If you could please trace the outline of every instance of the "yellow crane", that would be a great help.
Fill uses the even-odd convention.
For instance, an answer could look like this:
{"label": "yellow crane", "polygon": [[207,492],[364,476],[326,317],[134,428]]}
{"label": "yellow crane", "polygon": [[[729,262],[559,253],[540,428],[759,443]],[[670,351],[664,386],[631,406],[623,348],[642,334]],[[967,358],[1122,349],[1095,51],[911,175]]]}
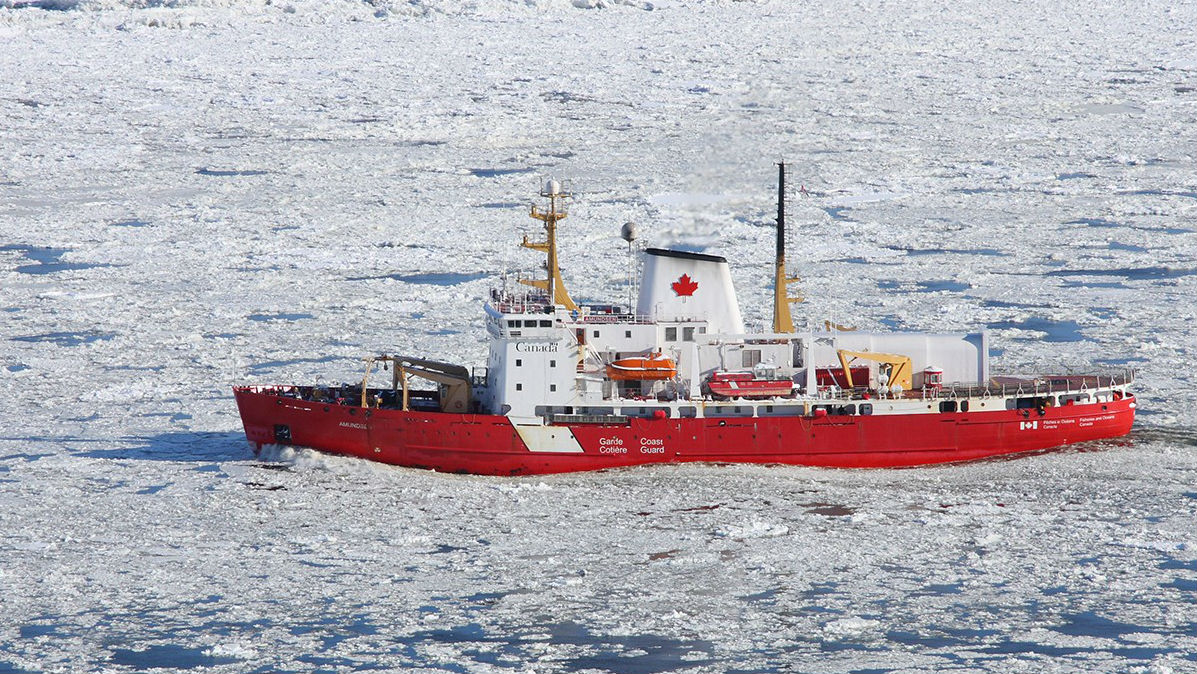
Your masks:
{"label": "yellow crane", "polygon": [[415,376],[438,384],[440,409],[444,412],[467,413],[472,409],[472,386],[469,373],[464,367],[420,358],[384,355],[365,358],[366,372],[362,382],[361,407],[368,407],[368,381],[371,370],[376,362],[393,365],[393,376],[392,391],[398,395],[401,391],[400,408],[405,411],[409,410],[409,376]]}
{"label": "yellow crane", "polygon": [[846,378],[849,389],[855,385],[852,380],[850,361],[857,359],[871,360],[880,364],[882,374],[884,374],[886,383],[889,387],[899,387],[903,390],[908,391],[912,389],[912,363],[909,357],[900,355],[872,352],[860,352],[840,349],[836,350]]}

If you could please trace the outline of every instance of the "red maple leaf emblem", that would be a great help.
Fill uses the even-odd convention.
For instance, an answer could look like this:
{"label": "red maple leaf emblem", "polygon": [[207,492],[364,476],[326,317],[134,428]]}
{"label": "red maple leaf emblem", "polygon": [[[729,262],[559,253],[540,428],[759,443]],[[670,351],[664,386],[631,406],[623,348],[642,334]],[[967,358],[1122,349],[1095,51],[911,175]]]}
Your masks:
{"label": "red maple leaf emblem", "polygon": [[692,280],[687,274],[683,274],[678,280],[671,284],[671,287],[678,296],[692,296],[698,287],[698,283]]}

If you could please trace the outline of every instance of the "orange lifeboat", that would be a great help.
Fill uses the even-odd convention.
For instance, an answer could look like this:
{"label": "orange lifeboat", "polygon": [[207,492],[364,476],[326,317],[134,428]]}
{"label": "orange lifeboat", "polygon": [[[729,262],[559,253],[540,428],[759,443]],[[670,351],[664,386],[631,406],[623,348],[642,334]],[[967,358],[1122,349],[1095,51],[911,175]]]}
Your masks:
{"label": "orange lifeboat", "polygon": [[607,377],[613,381],[666,380],[673,378],[678,371],[674,360],[657,353],[649,356],[628,357],[616,360],[609,364],[606,369]]}

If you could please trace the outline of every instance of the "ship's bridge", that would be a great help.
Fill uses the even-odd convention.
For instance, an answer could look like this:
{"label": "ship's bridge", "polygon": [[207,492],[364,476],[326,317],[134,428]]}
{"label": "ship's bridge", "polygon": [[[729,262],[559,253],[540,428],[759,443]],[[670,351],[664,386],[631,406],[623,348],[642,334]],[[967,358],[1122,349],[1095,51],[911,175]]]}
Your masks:
{"label": "ship's bridge", "polygon": [[520,415],[537,403],[558,406],[577,405],[624,395],[644,395],[641,382],[613,382],[611,366],[629,359],[655,359],[669,362],[671,383],[687,390],[698,366],[698,347],[705,342],[712,325],[706,317],[636,313],[616,304],[577,304],[572,308],[549,302],[547,294],[537,289],[528,290],[509,284],[493,290],[484,308],[490,342],[486,388],[478,394],[488,408],[497,412]]}
{"label": "ship's bridge", "polygon": [[544,292],[513,290],[506,287],[492,289],[489,300],[485,306],[488,331],[492,338],[503,337],[544,336],[542,329],[576,328],[585,325],[618,324],[649,325],[657,322],[652,316],[633,313],[627,307],[613,304],[581,304],[574,308],[551,304]]}

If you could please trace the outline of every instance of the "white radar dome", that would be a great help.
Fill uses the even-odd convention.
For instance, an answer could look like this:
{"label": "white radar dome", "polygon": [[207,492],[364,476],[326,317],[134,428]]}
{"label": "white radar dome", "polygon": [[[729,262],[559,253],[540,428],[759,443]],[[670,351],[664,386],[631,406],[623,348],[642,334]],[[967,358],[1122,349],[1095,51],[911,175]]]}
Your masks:
{"label": "white radar dome", "polygon": [[633,222],[628,221],[622,226],[620,234],[625,241],[632,242],[638,238],[638,226]]}

